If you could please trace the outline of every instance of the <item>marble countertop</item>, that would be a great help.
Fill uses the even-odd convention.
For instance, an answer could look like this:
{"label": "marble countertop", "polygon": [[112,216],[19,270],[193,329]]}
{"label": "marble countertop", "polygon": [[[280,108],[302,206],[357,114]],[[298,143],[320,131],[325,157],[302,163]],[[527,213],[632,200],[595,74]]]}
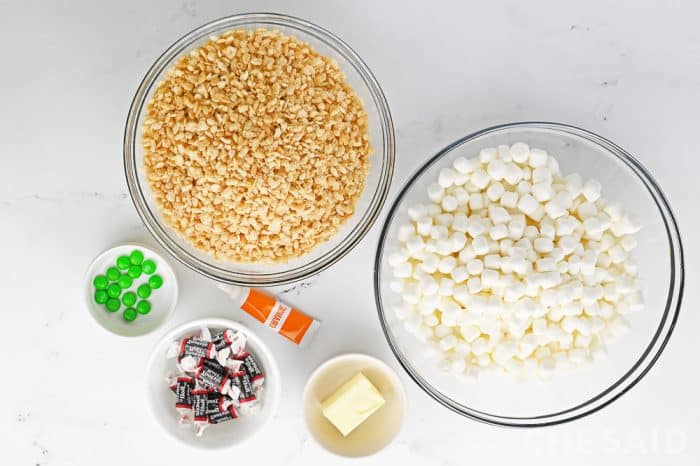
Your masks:
{"label": "marble countertop", "polygon": [[397,164],[390,200],[420,163],[456,138],[490,125],[521,120],[548,120],[578,125],[612,139],[635,155],[654,175],[667,194],[684,234],[689,279],[679,325],[663,356],[640,384],[605,410],[571,424],[538,430],[503,429],[473,422],[448,411],[426,396],[402,371],[391,354],[378,325],[372,291],[371,276],[379,225],[340,263],[308,281],[284,290],[286,300],[323,318],[323,326],[312,346],[300,352],[272,334],[260,333],[278,358],[283,378],[283,402],[266,431],[224,459],[249,464],[346,464],[319,448],[304,429],[299,401],[305,379],[319,363],[342,352],[361,351],[385,360],[399,371],[407,392],[409,408],[406,424],[392,446],[359,464],[563,464],[697,464],[700,460],[700,372],[696,368],[699,295],[693,279],[700,255],[693,233],[700,225],[696,201],[700,194],[697,132],[700,127],[700,33],[697,27],[700,3],[651,1],[526,2],[314,1],[80,1],[1,1],[0,8],[1,71],[0,76],[0,238],[4,245],[0,270],[4,378],[0,384],[0,435],[4,465],[28,465],[219,464],[223,454],[194,451],[175,443],[158,428],[145,406],[143,374],[150,349],[167,328],[198,317],[226,315],[256,325],[236,311],[212,282],[176,264],[182,295],[172,320],[160,331],[139,339],[121,339],[98,328],[83,307],[81,288],[86,267],[96,254],[115,243],[132,240],[153,244],[128,198],[122,167],[122,134],[128,108],[137,85],[154,59],[177,37],[211,19],[245,11],[278,11],[306,18],[337,33],[367,61],[386,93],[396,126]]}

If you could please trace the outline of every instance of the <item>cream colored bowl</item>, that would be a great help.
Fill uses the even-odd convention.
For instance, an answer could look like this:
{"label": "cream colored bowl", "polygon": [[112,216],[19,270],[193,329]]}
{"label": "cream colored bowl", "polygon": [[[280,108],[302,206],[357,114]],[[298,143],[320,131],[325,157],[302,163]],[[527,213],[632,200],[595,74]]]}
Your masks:
{"label": "cream colored bowl", "polygon": [[[306,425],[312,436],[322,447],[331,452],[345,457],[360,457],[370,455],[379,451],[388,445],[398,433],[403,422],[406,402],[405,392],[398,376],[388,365],[376,358],[362,354],[351,353],[330,359],[317,368],[312,374],[304,390],[303,397],[303,408]],[[385,404],[345,437],[325,418],[321,410],[321,403],[357,372],[362,372],[375,386],[385,399]]]}

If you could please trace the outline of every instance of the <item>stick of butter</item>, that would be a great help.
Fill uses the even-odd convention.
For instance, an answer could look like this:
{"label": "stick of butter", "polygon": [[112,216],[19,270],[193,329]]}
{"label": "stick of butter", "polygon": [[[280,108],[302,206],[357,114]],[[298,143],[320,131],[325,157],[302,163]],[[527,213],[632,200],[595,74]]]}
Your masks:
{"label": "stick of butter", "polygon": [[345,437],[384,404],[385,400],[378,390],[364,374],[358,372],[325,400],[321,404],[323,414]]}

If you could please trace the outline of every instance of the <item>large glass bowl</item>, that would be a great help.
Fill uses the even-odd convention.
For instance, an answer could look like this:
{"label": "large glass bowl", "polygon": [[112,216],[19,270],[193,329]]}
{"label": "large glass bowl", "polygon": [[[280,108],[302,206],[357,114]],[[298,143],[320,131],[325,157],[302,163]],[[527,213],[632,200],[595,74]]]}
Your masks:
{"label": "large glass bowl", "polygon": [[[470,418],[498,425],[524,427],[551,425],[577,419],[604,407],[626,392],[646,374],[657,359],[668,341],[677,319],[682,297],[684,275],[682,246],[675,218],[658,184],[640,163],[617,145],[588,131],[560,124],[527,122],[503,125],[486,129],[460,139],[442,150],[417,171],[400,192],[389,213],[381,233],[375,264],[375,296],[382,327],[393,352],[412,379],[433,398],[450,409]],[[437,179],[440,169],[451,164],[457,156],[475,157],[482,148],[522,141],[556,156],[563,173],[579,172],[585,178],[597,178],[602,184],[604,198],[620,203],[643,226],[637,236],[640,245],[632,252],[638,263],[645,302],[644,310],[627,316],[631,323],[630,333],[608,346],[608,357],[587,367],[564,373],[556,373],[551,380],[517,381],[505,376],[482,377],[470,384],[440,370],[424,358],[418,339],[408,333],[389,307],[396,296],[389,288],[391,272],[386,260],[395,244],[398,227],[408,220],[406,209],[409,205],[427,202],[426,187]]]}
{"label": "large glass bowl", "polygon": [[[279,285],[299,280],[323,270],[336,262],[358,244],[376,220],[388,193],[394,165],[394,129],[387,102],[377,81],[365,63],[348,45],[328,31],[304,20],[278,14],[252,13],[222,18],[203,25],[179,39],[160,56],[149,70],[138,89],[129,112],[124,137],[124,161],[128,188],[136,208],[149,231],[166,250],[185,265],[215,280],[238,285],[259,286]],[[246,29],[269,28],[296,37],[314,47],[319,53],[336,60],[346,75],[347,80],[364,103],[369,119],[369,129],[373,152],[370,158],[370,167],[363,193],[356,205],[355,213],[329,241],[318,246],[310,253],[284,264],[246,264],[216,260],[211,256],[195,248],[165,223],[145,178],[141,140],[141,129],[147,105],[157,84],[178,58],[207,41],[209,37],[231,29]]]}

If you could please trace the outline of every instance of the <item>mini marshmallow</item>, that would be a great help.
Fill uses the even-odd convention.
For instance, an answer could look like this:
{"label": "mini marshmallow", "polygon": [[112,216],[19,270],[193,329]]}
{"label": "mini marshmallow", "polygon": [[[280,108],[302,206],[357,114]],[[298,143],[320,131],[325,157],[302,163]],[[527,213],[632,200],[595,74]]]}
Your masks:
{"label": "mini marshmallow", "polygon": [[483,208],[484,206],[484,200],[483,196],[479,193],[473,193],[470,195],[469,204],[469,208],[472,210],[478,210]]}
{"label": "mini marshmallow", "polygon": [[553,259],[549,258],[544,258],[536,260],[536,269],[538,272],[542,272],[557,271],[557,263]]}
{"label": "mini marshmallow", "polygon": [[489,235],[493,240],[497,241],[506,237],[509,235],[509,231],[506,225],[501,224],[495,225],[489,230]]}
{"label": "mini marshmallow", "polygon": [[511,216],[510,215],[505,208],[501,207],[497,205],[490,205],[488,208],[489,217],[494,224],[504,224],[510,221]]}
{"label": "mini marshmallow", "polygon": [[433,219],[430,217],[424,216],[416,219],[416,227],[417,233],[423,236],[429,236],[432,229],[433,223]]}
{"label": "mini marshmallow", "polygon": [[479,160],[482,164],[486,164],[497,157],[498,153],[498,149],[490,147],[492,148],[489,148],[481,149],[479,153]]}
{"label": "mini marshmallow", "polygon": [[479,159],[467,159],[463,157],[459,157],[453,162],[453,166],[456,171],[461,174],[469,174],[479,167],[480,163]]}
{"label": "mini marshmallow", "polygon": [[439,272],[444,274],[448,274],[456,267],[457,263],[457,259],[452,256],[448,256],[441,259],[438,268]]}
{"label": "mini marshmallow", "polygon": [[466,267],[469,274],[474,276],[478,275],[482,275],[481,274],[484,268],[483,263],[480,259],[472,259],[467,263]]}
{"label": "mini marshmallow", "polygon": [[517,142],[510,147],[510,153],[512,157],[513,161],[521,164],[525,163],[531,155],[531,150],[529,146],[525,143],[521,142]]}
{"label": "mini marshmallow", "polygon": [[489,162],[486,170],[489,176],[494,180],[499,181],[503,179],[505,175],[506,171],[506,165],[502,160],[498,159],[494,159]]}
{"label": "mini marshmallow", "polygon": [[491,180],[491,178],[487,172],[482,169],[478,169],[471,173],[470,182],[480,189],[484,189],[488,185]]}
{"label": "mini marshmallow", "polygon": [[455,283],[451,278],[445,278],[440,279],[439,284],[438,294],[441,296],[452,296],[452,294]]}
{"label": "mini marshmallow", "polygon": [[466,247],[461,251],[459,252],[458,257],[460,261],[461,262],[465,264],[470,260],[476,256],[476,254],[474,250],[472,245],[470,243],[470,245]]}
{"label": "mini marshmallow", "polygon": [[542,202],[548,201],[553,198],[554,193],[552,185],[546,182],[539,182],[532,185],[531,192],[533,196],[537,201]]}
{"label": "mini marshmallow", "polygon": [[547,153],[543,150],[535,148],[531,148],[529,155],[529,165],[534,168],[542,167],[546,165],[547,161]]}
{"label": "mini marshmallow", "polygon": [[459,203],[458,200],[454,197],[450,195],[448,195],[443,197],[441,204],[443,209],[447,212],[451,212],[458,208]]}
{"label": "mini marshmallow", "polygon": [[463,266],[459,266],[452,269],[450,274],[455,283],[462,283],[466,281],[469,277],[469,273],[467,267]]}
{"label": "mini marshmallow", "polygon": [[469,180],[469,175],[457,172],[455,176],[454,182],[454,186],[464,186]]}
{"label": "mini marshmallow", "polygon": [[513,160],[512,155],[510,151],[510,147],[507,145],[499,145],[497,148],[497,155],[501,160],[505,162],[509,162]]}
{"label": "mini marshmallow", "polygon": [[430,253],[424,256],[422,262],[419,267],[423,271],[430,274],[434,273],[437,269],[439,265],[440,260],[438,256],[434,254]]}
{"label": "mini marshmallow", "polygon": [[581,193],[589,202],[593,202],[597,201],[600,197],[602,187],[600,182],[594,179],[590,179],[584,184],[582,188]]}
{"label": "mini marshmallow", "polygon": [[522,212],[527,215],[528,215],[534,212],[540,204],[534,197],[529,194],[526,194],[521,197],[517,204],[517,208]]}
{"label": "mini marshmallow", "polygon": [[516,191],[518,195],[521,195],[530,194],[532,189],[532,185],[529,181],[525,181],[523,180],[518,183],[516,187]]}
{"label": "mini marshmallow", "polygon": [[435,240],[437,240],[444,239],[448,237],[448,228],[442,225],[434,225],[431,229],[430,233],[430,237]]}
{"label": "mini marshmallow", "polygon": [[501,259],[500,255],[496,254],[491,254],[484,256],[484,262],[483,260],[484,266],[485,268],[496,269],[500,268],[500,263]]}
{"label": "mini marshmallow", "polygon": [[449,239],[446,238],[436,241],[436,253],[442,256],[450,255],[453,251],[453,247],[452,243]]}
{"label": "mini marshmallow", "polygon": [[427,214],[427,209],[425,205],[421,204],[415,204],[417,205],[407,207],[407,214],[411,220],[415,221]]}
{"label": "mini marshmallow", "polygon": [[407,261],[409,256],[404,250],[400,250],[392,253],[388,256],[387,260],[390,266],[395,267],[402,263]]}
{"label": "mini marshmallow", "polygon": [[450,191],[451,195],[457,199],[458,206],[462,207],[467,205],[470,197],[470,193],[468,193],[465,189],[461,187],[457,187]]}
{"label": "mini marshmallow", "polygon": [[412,236],[416,233],[415,228],[412,224],[404,224],[399,227],[397,233],[397,239],[401,242],[405,242]]}
{"label": "mini marshmallow", "polygon": [[504,170],[504,174],[503,179],[509,184],[513,186],[517,185],[521,181],[522,177],[522,171],[520,167],[516,164],[511,162],[505,164]]}
{"label": "mini marshmallow", "polygon": [[458,231],[450,234],[449,240],[452,245],[452,252],[457,252],[461,251],[464,247],[467,241],[467,236],[463,233]]}
{"label": "mini marshmallow", "polygon": [[454,182],[457,173],[453,169],[449,168],[444,168],[439,172],[438,182],[441,187],[446,189],[452,186]]}
{"label": "mini marshmallow", "polygon": [[439,285],[437,281],[430,275],[422,276],[419,282],[419,286],[421,291],[424,296],[429,296],[434,295],[438,293]]}
{"label": "mini marshmallow", "polygon": [[529,226],[526,226],[523,233],[523,237],[527,238],[534,241],[539,235],[539,231],[536,227],[532,225],[527,225]]}
{"label": "mini marshmallow", "polygon": [[444,194],[444,189],[438,182],[430,184],[427,188],[427,193],[430,200],[437,203],[441,201]]}
{"label": "mini marshmallow", "polygon": [[448,213],[443,213],[434,217],[434,223],[441,226],[445,227],[449,227],[452,223],[453,219],[454,218],[452,214]]}
{"label": "mini marshmallow", "polygon": [[458,213],[453,216],[453,219],[451,227],[453,231],[462,232],[464,233],[467,232],[467,228],[468,220],[465,214]]}
{"label": "mini marshmallow", "polygon": [[482,286],[481,281],[479,277],[472,277],[467,280],[467,284],[470,293],[475,294],[481,291]]}
{"label": "mini marshmallow", "polygon": [[393,273],[394,277],[399,278],[407,278],[412,276],[413,270],[413,265],[409,262],[404,262],[393,268]]}
{"label": "mini marshmallow", "polygon": [[490,184],[486,192],[486,194],[490,201],[495,202],[499,201],[505,192],[505,187],[499,182],[495,182]]}
{"label": "mini marshmallow", "polygon": [[497,270],[489,269],[483,269],[481,273],[482,287],[491,289],[497,286],[500,282],[500,275]]}
{"label": "mini marshmallow", "polygon": [[539,237],[534,240],[533,245],[536,252],[543,253],[547,253],[553,251],[553,241],[549,238],[543,237]]}
{"label": "mini marshmallow", "polygon": [[489,247],[487,239],[483,236],[478,236],[472,241],[471,245],[473,250],[476,255],[486,255],[489,251]]}
{"label": "mini marshmallow", "polygon": [[519,197],[517,193],[511,191],[507,191],[503,193],[500,199],[500,204],[504,207],[510,208],[515,209],[518,202]]}
{"label": "mini marshmallow", "polygon": [[581,175],[577,173],[572,174],[568,175],[564,178],[565,185],[565,189],[571,194],[572,198],[576,198],[580,194],[583,187],[583,183]]}
{"label": "mini marshmallow", "polygon": [[536,168],[532,171],[532,182],[536,184],[537,183],[546,183],[551,185],[553,180],[553,175],[549,168],[545,166],[540,167]]}

